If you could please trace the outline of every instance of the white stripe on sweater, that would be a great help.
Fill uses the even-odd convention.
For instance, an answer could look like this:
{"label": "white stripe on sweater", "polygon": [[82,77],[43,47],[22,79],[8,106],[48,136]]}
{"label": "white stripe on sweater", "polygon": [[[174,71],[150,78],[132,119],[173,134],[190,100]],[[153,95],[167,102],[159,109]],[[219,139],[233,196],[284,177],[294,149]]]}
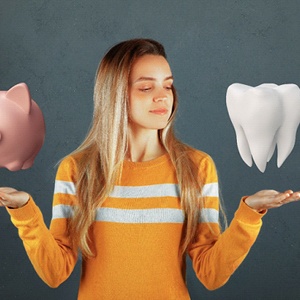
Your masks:
{"label": "white stripe on sweater", "polygon": [[[140,209],[128,209],[110,208],[102,207],[104,208],[97,208],[95,221],[122,223],[140,224],[145,223],[184,223],[184,214],[181,209],[169,208],[162,208]],[[53,208],[53,214],[52,219],[67,218],[71,217],[73,213],[73,207],[69,205],[54,205]],[[218,223],[219,214],[217,210],[213,209],[206,208],[201,210],[200,222],[207,223]]]}
{"label": "white stripe on sweater", "polygon": [[[110,195],[110,197],[117,198],[138,198],[161,197],[179,197],[179,186],[176,184],[154,184],[156,185],[138,186],[115,186],[113,190]],[[75,195],[76,191],[75,184],[72,182],[55,180],[54,194],[61,193],[66,194]],[[203,186],[202,195],[205,197],[218,197],[218,183],[210,183]]]}

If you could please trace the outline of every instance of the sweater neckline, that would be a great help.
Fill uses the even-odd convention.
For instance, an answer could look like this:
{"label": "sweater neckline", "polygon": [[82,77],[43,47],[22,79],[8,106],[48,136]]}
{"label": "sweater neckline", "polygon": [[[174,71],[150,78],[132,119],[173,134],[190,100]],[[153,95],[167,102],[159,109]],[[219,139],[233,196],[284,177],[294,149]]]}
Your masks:
{"label": "sweater neckline", "polygon": [[169,154],[167,153],[164,154],[154,159],[147,161],[138,162],[134,162],[126,160],[123,161],[123,168],[144,168],[155,167],[160,165],[170,160]]}

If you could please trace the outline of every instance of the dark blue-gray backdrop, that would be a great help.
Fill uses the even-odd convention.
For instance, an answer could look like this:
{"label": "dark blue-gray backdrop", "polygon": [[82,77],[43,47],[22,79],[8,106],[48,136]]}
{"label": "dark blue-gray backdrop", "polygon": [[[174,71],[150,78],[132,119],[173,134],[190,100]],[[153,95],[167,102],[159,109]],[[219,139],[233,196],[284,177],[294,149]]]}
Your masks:
{"label": "dark blue-gray backdrop", "polygon": [[[88,130],[92,114],[92,95],[94,75],[99,61],[108,48],[121,40],[137,37],[147,37],[157,39],[165,45],[173,72],[180,99],[180,106],[176,127],[181,138],[188,143],[211,154],[218,167],[223,196],[227,207],[228,218],[231,219],[242,195],[253,193],[258,190],[268,188],[283,190],[289,188],[300,190],[300,134],[291,154],[281,168],[277,170],[275,154],[263,175],[256,167],[249,168],[242,161],[237,150],[234,131],[226,110],[225,97],[227,87],[234,82],[256,85],[266,82],[299,84],[300,58],[300,2],[296,0],[209,1],[199,0],[108,1],[90,0],[81,1],[61,0],[0,0],[0,89],[4,91],[20,81],[29,84],[32,96],[42,109],[46,121],[47,131],[45,143],[32,168],[24,171],[10,172],[5,169],[0,169],[0,186],[11,186],[31,193],[44,214],[45,223],[50,224],[52,196],[56,162],[79,145]],[[300,203],[269,211],[264,218],[264,225],[256,243],[245,261],[225,286],[214,292],[207,291],[195,277],[188,261],[187,280],[192,299],[242,299],[246,300],[271,299],[300,299]],[[70,278],[57,289],[48,288],[38,277],[30,264],[16,230],[11,223],[5,209],[0,209],[0,299],[76,299],[80,270],[79,263]]]}

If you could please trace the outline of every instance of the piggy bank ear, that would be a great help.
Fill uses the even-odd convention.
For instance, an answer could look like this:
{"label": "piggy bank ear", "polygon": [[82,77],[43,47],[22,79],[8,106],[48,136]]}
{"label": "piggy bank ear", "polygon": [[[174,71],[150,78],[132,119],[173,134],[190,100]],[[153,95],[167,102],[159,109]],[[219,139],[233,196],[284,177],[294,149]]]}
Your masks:
{"label": "piggy bank ear", "polygon": [[31,104],[31,97],[30,92],[28,86],[24,83],[20,83],[14,86],[6,92],[6,98],[11,101],[12,101],[20,107],[26,114],[30,114]]}

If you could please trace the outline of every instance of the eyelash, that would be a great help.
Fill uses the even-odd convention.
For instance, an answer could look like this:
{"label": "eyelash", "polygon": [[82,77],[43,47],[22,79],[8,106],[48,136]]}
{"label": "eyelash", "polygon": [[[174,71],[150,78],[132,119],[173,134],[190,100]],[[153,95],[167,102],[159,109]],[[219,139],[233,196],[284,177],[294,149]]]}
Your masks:
{"label": "eyelash", "polygon": [[152,89],[150,88],[141,88],[140,91],[145,92],[150,91]]}
{"label": "eyelash", "polygon": [[[140,88],[139,90],[143,92],[147,92],[151,90],[153,88],[150,87],[148,88]],[[169,91],[172,90],[172,86],[169,86],[165,87],[165,89]]]}

